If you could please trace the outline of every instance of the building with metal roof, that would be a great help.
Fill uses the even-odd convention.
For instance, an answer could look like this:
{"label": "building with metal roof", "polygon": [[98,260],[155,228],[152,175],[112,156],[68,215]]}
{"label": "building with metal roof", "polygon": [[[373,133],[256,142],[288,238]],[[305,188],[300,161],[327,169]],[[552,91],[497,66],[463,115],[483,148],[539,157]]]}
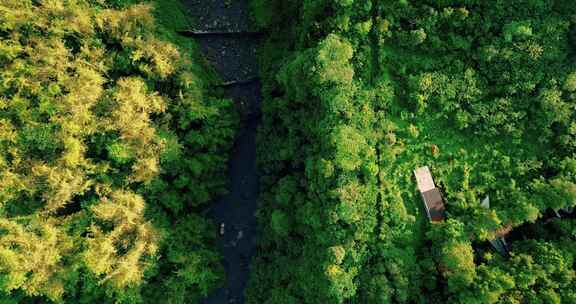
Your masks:
{"label": "building with metal roof", "polygon": [[419,191],[423,200],[428,217],[431,222],[439,222],[445,220],[445,208],[443,199],[441,194],[439,190],[435,185],[432,176],[428,167],[424,166],[413,171],[416,179]]}
{"label": "building with metal roof", "polygon": [[[507,256],[509,251],[508,246],[506,242],[505,236],[511,231],[513,225],[509,224],[498,230],[496,234],[496,238],[488,240],[494,249],[504,256]],[[489,209],[490,207],[490,200],[488,195],[480,204],[482,208]]]}

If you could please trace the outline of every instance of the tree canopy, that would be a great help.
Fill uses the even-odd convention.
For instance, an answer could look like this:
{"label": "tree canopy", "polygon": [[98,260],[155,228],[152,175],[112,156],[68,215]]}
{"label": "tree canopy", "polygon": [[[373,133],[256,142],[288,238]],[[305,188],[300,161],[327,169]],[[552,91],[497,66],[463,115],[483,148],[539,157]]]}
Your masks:
{"label": "tree canopy", "polygon": [[185,303],[205,295],[222,281],[223,274],[218,255],[212,245],[215,236],[213,224],[199,215],[202,205],[224,190],[227,154],[232,142],[236,120],[230,101],[206,90],[212,81],[190,42],[169,41],[169,30],[155,20],[152,4],[86,0],[16,1],[0,1],[0,196],[0,298],[3,303],[37,303],[44,300],[60,303],[156,303],[161,298],[173,303]]}
{"label": "tree canopy", "polygon": [[[576,6],[565,1],[546,0],[524,1],[341,1],[319,0],[294,1],[252,0],[258,26],[270,33],[260,52],[265,97],[259,156],[263,175],[259,220],[262,234],[248,295],[250,303],[571,303],[574,292],[573,246],[566,245],[574,238],[569,229],[550,234],[549,214],[576,205],[574,163],[574,34]],[[447,221],[429,224],[412,173],[415,168],[428,164],[446,201]],[[490,248],[488,241],[509,233],[510,257],[501,256]],[[489,195],[491,208],[485,209],[480,202]]]}

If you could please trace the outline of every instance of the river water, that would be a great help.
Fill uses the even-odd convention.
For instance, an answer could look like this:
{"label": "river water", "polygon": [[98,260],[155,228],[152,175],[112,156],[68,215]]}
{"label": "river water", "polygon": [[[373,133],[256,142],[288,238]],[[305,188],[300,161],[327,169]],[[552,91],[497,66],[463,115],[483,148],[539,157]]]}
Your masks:
{"label": "river water", "polygon": [[[259,41],[258,36],[237,34],[239,35],[208,35],[195,38],[206,58],[214,67],[224,82],[233,81],[242,82],[225,88],[226,94],[233,99],[241,115],[242,123],[237,135],[229,164],[229,194],[216,200],[210,207],[209,215],[217,222],[220,236],[218,242],[227,276],[226,285],[215,292],[202,302],[208,304],[244,303],[243,295],[249,276],[249,263],[256,249],[256,221],[255,214],[257,206],[258,186],[258,175],[256,163],[256,134],[260,119],[261,88],[257,76],[258,71],[256,51]],[[223,31],[231,31],[236,32],[251,31],[249,0],[183,0],[185,7],[194,23],[194,30]]]}

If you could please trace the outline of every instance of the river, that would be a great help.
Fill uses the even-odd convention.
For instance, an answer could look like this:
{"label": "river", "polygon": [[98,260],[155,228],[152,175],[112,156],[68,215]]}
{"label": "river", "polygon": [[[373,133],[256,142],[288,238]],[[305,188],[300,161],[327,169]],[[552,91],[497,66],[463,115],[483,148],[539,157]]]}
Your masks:
{"label": "river", "polygon": [[239,33],[230,35],[203,35],[195,38],[205,57],[214,67],[224,82],[240,82],[225,87],[226,94],[235,101],[236,106],[241,115],[242,122],[236,138],[229,164],[229,194],[216,200],[211,206],[209,214],[216,222],[220,231],[218,243],[222,255],[227,278],[225,286],[217,290],[202,302],[208,304],[244,303],[244,293],[249,275],[249,263],[255,252],[256,244],[256,222],[255,213],[257,208],[258,188],[258,175],[256,163],[256,135],[260,119],[261,87],[257,77],[258,71],[256,52],[259,41],[259,36],[241,34],[251,30],[249,0],[183,0],[186,10],[194,23],[194,30]]}

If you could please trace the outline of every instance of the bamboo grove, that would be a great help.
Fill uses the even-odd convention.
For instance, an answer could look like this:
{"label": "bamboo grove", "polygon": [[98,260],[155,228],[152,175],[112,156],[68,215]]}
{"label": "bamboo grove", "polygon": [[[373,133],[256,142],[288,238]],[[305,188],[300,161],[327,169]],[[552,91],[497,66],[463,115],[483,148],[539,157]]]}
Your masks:
{"label": "bamboo grove", "polygon": [[200,210],[211,198],[225,190],[227,151],[231,146],[236,120],[231,101],[205,91],[211,79],[205,76],[204,67],[191,45],[178,45],[167,40],[169,31],[155,22],[150,4],[127,5],[102,1],[24,1],[2,0],[0,4],[0,255],[0,297],[2,303],[39,303],[46,300],[58,303],[157,303],[166,297],[173,303],[188,303],[205,295],[221,282],[224,274],[213,242],[215,235],[213,224],[201,215]]}

